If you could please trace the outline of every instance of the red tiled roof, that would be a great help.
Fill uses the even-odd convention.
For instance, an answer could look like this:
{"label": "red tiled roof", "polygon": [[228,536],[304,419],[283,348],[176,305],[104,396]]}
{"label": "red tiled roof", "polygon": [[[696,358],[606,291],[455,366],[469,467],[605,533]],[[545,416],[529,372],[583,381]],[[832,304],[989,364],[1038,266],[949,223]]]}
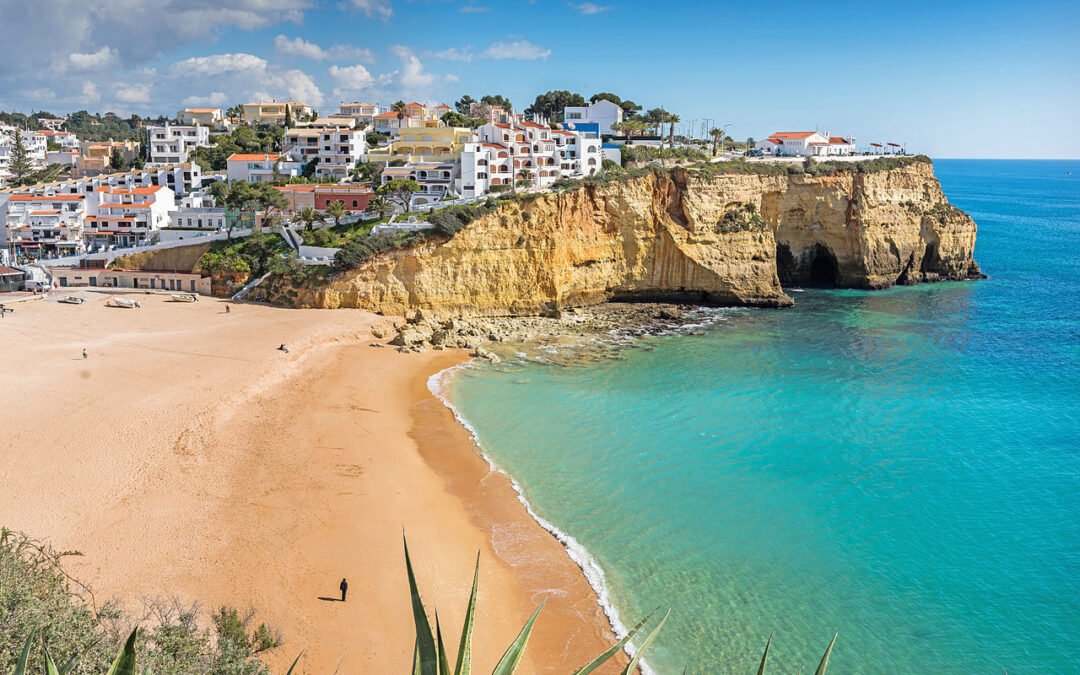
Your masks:
{"label": "red tiled roof", "polygon": [[374,116],[375,119],[397,118],[399,113],[391,111],[392,112],[382,113]]}
{"label": "red tiled roof", "polygon": [[10,201],[26,202],[41,201],[51,202],[60,201],[77,201],[85,199],[84,195],[55,195],[49,196],[43,195],[21,194],[11,196]]}
{"label": "red tiled roof", "polygon": [[226,159],[229,161],[275,161],[279,159],[283,159],[284,155],[260,154],[253,154],[235,153]]}
{"label": "red tiled roof", "polygon": [[842,137],[829,137],[829,144],[850,144],[850,140],[846,138]]}
{"label": "red tiled roof", "polygon": [[777,132],[771,135],[770,138],[789,139],[804,139],[813,135],[818,132],[808,132]]}

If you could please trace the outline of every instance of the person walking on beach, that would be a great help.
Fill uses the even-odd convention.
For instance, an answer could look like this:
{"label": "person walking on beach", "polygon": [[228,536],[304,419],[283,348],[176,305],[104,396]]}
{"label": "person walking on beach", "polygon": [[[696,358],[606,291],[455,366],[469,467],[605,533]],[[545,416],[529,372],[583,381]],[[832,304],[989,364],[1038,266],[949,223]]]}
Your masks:
{"label": "person walking on beach", "polygon": [[341,593],[341,601],[345,603],[348,587],[347,579],[343,578],[339,586]]}
{"label": "person walking on beach", "polygon": [[230,314],[231,312],[231,307],[230,305],[226,305],[226,309],[225,312],[226,314]]}
{"label": "person walking on beach", "polygon": [[82,351],[82,357],[85,361],[88,357],[88,355],[86,349],[84,348]]}
{"label": "person walking on beach", "polygon": [[288,349],[284,343],[282,343],[278,348],[278,350],[283,352],[285,353],[289,353]]}

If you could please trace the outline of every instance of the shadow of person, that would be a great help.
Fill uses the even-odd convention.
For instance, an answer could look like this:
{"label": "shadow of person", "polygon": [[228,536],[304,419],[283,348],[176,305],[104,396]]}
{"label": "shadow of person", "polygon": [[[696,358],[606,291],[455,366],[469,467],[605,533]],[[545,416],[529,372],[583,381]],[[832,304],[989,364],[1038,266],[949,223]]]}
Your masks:
{"label": "shadow of person", "polygon": [[341,598],[339,597],[329,597],[321,596],[317,598],[322,601],[335,602],[342,602]]}

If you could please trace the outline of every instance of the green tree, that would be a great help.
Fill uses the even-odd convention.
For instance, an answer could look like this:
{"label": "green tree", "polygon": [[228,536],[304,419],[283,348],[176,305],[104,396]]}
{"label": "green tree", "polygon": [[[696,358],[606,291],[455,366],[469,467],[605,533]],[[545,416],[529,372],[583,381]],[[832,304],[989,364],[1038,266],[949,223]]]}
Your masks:
{"label": "green tree", "polygon": [[454,105],[457,112],[462,115],[467,116],[471,114],[471,106],[477,101],[468,95],[464,95],[457,101],[456,101]]}
{"label": "green tree", "polygon": [[255,183],[253,187],[254,196],[256,207],[262,211],[262,224],[265,225],[271,222],[274,212],[280,212],[288,206],[288,201],[283,192],[273,185],[266,183]]}
{"label": "green tree", "polygon": [[335,228],[339,227],[341,218],[345,216],[348,212],[345,202],[341,200],[336,200],[327,205],[325,212],[325,216],[331,218],[334,222],[334,226]]}
{"label": "green tree", "polygon": [[554,90],[537,96],[533,104],[524,111],[528,115],[540,115],[557,122],[563,122],[564,108],[586,106],[586,101],[582,95],[564,90]]}
{"label": "green tree", "polygon": [[510,111],[513,107],[509,99],[502,95],[493,95],[492,94],[481,96],[480,103],[490,106],[497,106],[502,108],[506,111]]}
{"label": "green tree", "polygon": [[312,208],[308,207],[303,209],[295,215],[295,220],[304,224],[305,231],[312,231],[314,223],[325,223],[325,218],[324,214]]}
{"label": "green tree", "polygon": [[118,147],[113,147],[110,153],[110,166],[117,171],[123,171],[127,168],[127,163]]}
{"label": "green tree", "polygon": [[408,179],[394,179],[380,186],[376,191],[376,193],[400,205],[405,213],[409,211],[413,195],[420,190],[420,186],[416,181]]}
{"label": "green tree", "polygon": [[12,184],[17,186],[25,183],[33,171],[33,163],[28,150],[22,136],[22,131],[17,128],[14,135],[13,145],[11,150],[8,170],[12,177]]}
{"label": "green tree", "polygon": [[643,107],[630,100],[625,100],[620,103],[624,113],[624,117],[629,118],[635,118]]}
{"label": "green tree", "polygon": [[401,121],[405,118],[407,109],[405,102],[400,99],[392,104],[391,109],[396,114],[399,121],[399,126]]}
{"label": "green tree", "polygon": [[380,170],[376,164],[368,162],[358,162],[353,173],[355,179],[371,182]]}
{"label": "green tree", "polygon": [[607,92],[600,92],[590,97],[590,103],[595,103],[601,100],[609,101],[621,107],[623,103],[622,98],[613,93]]}
{"label": "green tree", "polygon": [[677,114],[671,113],[666,113],[666,120],[669,125],[669,145],[673,147],[675,138],[675,126],[681,119]]}
{"label": "green tree", "polygon": [[291,106],[286,104],[285,108],[284,125],[285,129],[290,129],[293,125],[293,121],[291,109]]}
{"label": "green tree", "polygon": [[387,214],[391,213],[394,208],[389,200],[382,196],[376,196],[368,202],[366,210],[377,214],[379,218],[385,218]]}

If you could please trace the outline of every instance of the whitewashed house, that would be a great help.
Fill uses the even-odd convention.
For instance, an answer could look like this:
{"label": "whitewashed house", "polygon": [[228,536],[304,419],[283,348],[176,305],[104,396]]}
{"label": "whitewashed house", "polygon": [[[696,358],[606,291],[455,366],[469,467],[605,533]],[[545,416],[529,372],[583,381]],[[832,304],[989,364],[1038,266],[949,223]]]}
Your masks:
{"label": "whitewashed house", "polygon": [[175,194],[170,188],[161,185],[126,189],[106,186],[97,189],[88,195],[83,237],[88,250],[103,250],[114,247],[121,248],[146,244],[156,230],[170,225],[170,212],[175,210]]}
{"label": "whitewashed house", "polygon": [[227,159],[227,176],[229,181],[270,182],[287,179],[301,175],[303,163],[292,158],[286,153],[257,154],[235,153]]}
{"label": "whitewashed house", "polygon": [[855,139],[851,137],[831,136],[828,131],[821,133],[814,131],[802,131],[800,132],[777,132],[756,143],[754,147],[768,155],[779,156],[817,157],[850,155],[855,153]]}
{"label": "whitewashed house", "polygon": [[284,138],[285,151],[291,158],[305,165],[316,160],[315,169],[315,177],[344,179],[348,177],[357,163],[365,159],[367,152],[366,135],[362,130],[344,126],[321,126],[296,128],[287,131]]}
{"label": "whitewashed house", "polygon": [[193,126],[197,124],[203,126],[214,128],[218,128],[224,126],[225,120],[223,112],[221,108],[187,108],[177,111],[177,119],[180,125]]}
{"label": "whitewashed house", "polygon": [[190,125],[174,125],[167,123],[161,126],[147,126],[149,164],[153,166],[179,164],[188,162],[190,158],[190,151],[197,147],[210,147],[210,128],[200,124]]}
{"label": "whitewashed house", "polygon": [[365,125],[368,127],[373,127],[374,117],[382,112],[378,105],[365,102],[358,102],[346,103],[342,102],[339,107],[339,112],[333,117],[348,118],[355,120],[358,125]]}
{"label": "whitewashed house", "polygon": [[616,133],[612,127],[624,120],[624,113],[621,107],[610,101],[604,100],[600,100],[583,107],[564,107],[564,123],[567,129],[580,132],[587,135],[595,133],[595,138]]}

